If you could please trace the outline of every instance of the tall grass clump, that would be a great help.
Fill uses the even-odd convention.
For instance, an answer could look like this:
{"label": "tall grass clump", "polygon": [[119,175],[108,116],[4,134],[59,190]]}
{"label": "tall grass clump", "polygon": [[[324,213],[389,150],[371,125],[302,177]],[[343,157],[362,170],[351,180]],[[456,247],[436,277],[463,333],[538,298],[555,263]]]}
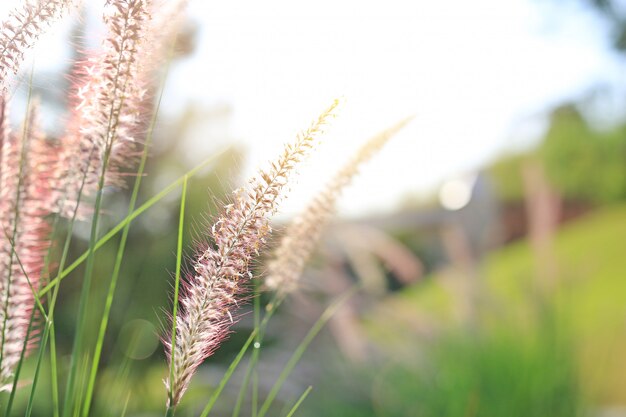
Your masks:
{"label": "tall grass clump", "polygon": [[[166,3],[143,0],[104,0],[104,35],[99,49],[85,52],[72,65],[68,95],[68,111],[57,137],[48,137],[42,127],[39,100],[32,96],[32,74],[22,128],[11,129],[9,121],[10,76],[18,73],[26,52],[52,22],[60,19],[76,2],[67,0],[28,0],[14,10],[0,27],[0,263],[0,394],[0,405],[8,417],[22,398],[26,417],[34,414],[40,400],[49,394],[51,406],[47,416],[93,416],[107,344],[110,316],[115,313],[114,301],[132,221],[182,185],[182,192],[172,316],[162,339],[168,366],[165,382],[167,415],[173,415],[199,366],[222,344],[242,315],[241,307],[254,295],[253,268],[266,246],[271,230],[271,219],[278,209],[293,173],[313,149],[339,104],[335,100],[272,161],[243,187],[235,190],[212,221],[201,229],[202,241],[189,261],[191,271],[181,276],[184,218],[187,181],[209,164],[206,160],[138,206],[139,194],[167,71],[187,0],[173,0]],[[405,124],[406,120],[374,137],[355,155],[289,231],[271,266],[267,284],[279,299],[294,289],[296,280],[330,216],[341,189],[347,185],[363,163],[368,160]],[[79,295],[76,305],[69,302],[75,322],[69,324],[73,338],[58,349],[56,306],[63,295],[61,284],[69,275],[79,275],[75,282]],[[102,235],[106,190],[119,190],[129,185],[128,178],[134,178],[126,218]],[[331,304],[297,349],[257,414],[265,416],[278,390],[301,355],[341,302]],[[201,414],[206,416],[253,340],[260,341],[271,314],[266,315],[246,341]],[[114,257],[108,258],[112,264],[110,276],[101,278],[96,259],[100,249],[120,233]],[[71,260],[75,225],[79,220],[87,223],[89,230],[85,253]],[[311,389],[305,391],[288,414],[292,415]],[[29,354],[35,350],[32,367],[23,367]],[[44,376],[50,376],[49,393],[42,388]]]}

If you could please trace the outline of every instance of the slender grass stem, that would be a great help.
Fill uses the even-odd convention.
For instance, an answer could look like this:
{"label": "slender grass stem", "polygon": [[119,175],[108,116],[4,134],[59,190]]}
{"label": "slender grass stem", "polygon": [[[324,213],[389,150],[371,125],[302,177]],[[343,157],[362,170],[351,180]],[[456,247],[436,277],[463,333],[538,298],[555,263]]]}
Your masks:
{"label": "slender grass stem", "polygon": [[84,332],[86,324],[86,310],[88,301],[95,262],[95,247],[99,221],[106,170],[110,154],[110,147],[108,146],[105,152],[104,158],[96,195],[96,199],[94,207],[94,213],[92,219],[88,251],[82,289],[79,304],[77,330],[74,339],[70,364],[69,374],[64,403],[64,415],[68,416],[72,407],[69,405],[74,401],[81,397],[75,397],[75,386],[78,369],[78,357],[82,352],[82,347],[84,343]]}
{"label": "slender grass stem", "polygon": [[[253,375],[252,376],[253,380],[252,399],[252,417],[256,417],[258,410],[258,372],[256,366],[258,359],[261,346],[261,341],[260,332],[257,332],[251,363]],[[258,281],[255,284],[254,311],[254,318],[255,328],[259,329],[261,320],[260,319],[261,313],[259,288]]]}
{"label": "slender grass stem", "polygon": [[245,374],[237,399],[235,406],[233,410],[232,417],[238,417],[241,409],[242,404],[249,386],[252,375],[259,357],[260,351],[267,326],[272,316],[284,299],[284,298],[275,294],[270,302],[267,306],[270,307],[264,317],[262,322],[254,328],[257,330],[257,337],[255,341],[255,349],[254,349]]}
{"label": "slender grass stem", "polygon": [[297,401],[286,416],[287,417],[292,417],[297,410],[312,390],[312,386],[309,386],[303,393],[299,398]]}
{"label": "slender grass stem", "polygon": [[209,413],[215,404],[219,396],[234,372],[249,347],[255,339],[257,331],[254,330],[244,344],[238,353],[236,357],[231,363],[227,371],[222,378],[218,386],[211,396],[200,417],[207,417]]}
{"label": "slender grass stem", "polygon": [[[60,281],[53,285],[53,294],[47,293],[49,302],[48,319],[45,324],[44,333],[41,341],[40,352],[44,352],[49,337],[50,339],[51,386],[52,393],[53,411],[54,417],[59,417],[60,413],[60,407],[58,383],[58,370],[56,356],[56,344],[54,320],[54,313],[60,287]],[[87,176],[86,170],[83,175],[78,193],[77,200],[68,227],[59,265],[59,270],[63,270],[66,263],[73,234],[73,230],[77,217]],[[29,402],[33,403],[37,382],[38,373],[36,372]],[[94,146],[89,155],[89,161],[95,151]],[[62,205],[64,205],[68,194],[64,194]],[[60,216],[57,214],[55,221],[55,228]],[[42,358],[41,353],[38,357],[38,365]],[[40,293],[40,297],[44,295]]]}
{"label": "slender grass stem", "polygon": [[[54,306],[56,299],[51,300],[50,294],[48,294],[48,303],[49,307],[48,316],[46,317],[43,335],[41,338],[39,350],[37,357],[36,368],[30,394],[28,400],[25,416],[28,417],[31,415],[35,398],[35,394],[45,351],[49,333],[55,331],[52,322],[53,318]],[[44,260],[44,267],[40,279],[43,279],[49,272],[50,264],[50,260],[52,252],[52,245],[50,245]],[[50,240],[53,241],[59,225],[60,215],[56,213],[51,229]],[[56,379],[56,361],[53,368],[51,360],[51,376],[52,380],[51,384],[54,392]],[[58,417],[58,408],[53,400],[54,413],[54,417]],[[39,295],[35,292],[34,298],[39,301]],[[32,326],[32,316],[31,321],[28,326]],[[56,347],[51,345],[51,349]]]}
{"label": "slender grass stem", "polygon": [[[184,221],[185,205],[187,189],[187,178],[183,183],[183,187],[179,220],[178,240],[177,244],[174,294],[172,319],[171,342],[171,346],[175,347],[177,321],[178,305],[180,281],[180,276],[182,260],[182,251],[183,233]],[[175,349],[171,348],[170,369],[170,381],[174,382],[174,375]],[[170,393],[170,404],[173,404],[173,399]],[[174,390],[169,390],[171,394]]]}
{"label": "slender grass stem", "polygon": [[312,341],[339,308],[357,291],[358,287],[354,287],[348,291],[327,307],[319,318],[314,324],[305,337],[296,349],[283,369],[277,380],[271,389],[266,399],[259,410],[258,417],[264,417],[281,389],[285,381]]}
{"label": "slender grass stem", "polygon": [[57,363],[56,342],[55,329],[54,322],[50,322],[50,332],[49,336],[50,340],[50,356],[51,378],[52,403],[53,407],[53,417],[60,417],[60,402],[58,382],[58,367]]}

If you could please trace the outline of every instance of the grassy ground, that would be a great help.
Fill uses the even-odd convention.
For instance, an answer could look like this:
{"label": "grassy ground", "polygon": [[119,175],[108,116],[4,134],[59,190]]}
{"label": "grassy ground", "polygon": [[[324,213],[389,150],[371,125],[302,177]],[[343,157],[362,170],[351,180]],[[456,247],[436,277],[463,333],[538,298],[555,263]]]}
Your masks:
{"label": "grassy ground", "polygon": [[[479,275],[485,284],[478,302],[481,311],[477,319],[482,323],[513,324],[535,323],[542,305],[557,313],[553,331],[557,334],[560,330],[571,335],[581,371],[581,383],[593,402],[605,406],[626,404],[626,331],[626,204],[600,209],[563,227],[557,234],[554,244],[555,283],[547,298],[538,296],[546,283],[538,279],[536,257],[527,241],[517,242],[490,254],[480,268]],[[389,344],[394,342],[394,335],[407,334],[406,327],[427,338],[431,332],[451,329],[461,321],[468,320],[467,282],[459,272],[447,271],[429,279],[423,284],[410,289],[376,312],[370,329],[375,339]],[[404,328],[405,332],[398,332],[398,328]]]}

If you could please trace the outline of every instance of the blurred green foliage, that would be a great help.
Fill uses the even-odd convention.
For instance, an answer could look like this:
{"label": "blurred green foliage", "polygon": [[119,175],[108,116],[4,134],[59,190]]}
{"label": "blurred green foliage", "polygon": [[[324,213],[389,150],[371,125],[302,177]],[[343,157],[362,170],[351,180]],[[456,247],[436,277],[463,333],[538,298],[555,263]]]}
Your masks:
{"label": "blurred green foliage", "polygon": [[362,366],[332,363],[325,371],[324,384],[316,384],[306,406],[307,416],[413,416],[417,417],[454,416],[571,416],[592,415],[593,409],[626,402],[626,361],[621,353],[626,349],[626,330],[622,322],[626,314],[626,259],[623,255],[623,240],[626,235],[626,205],[620,204],[598,210],[564,226],[555,237],[554,253],[558,266],[558,279],[553,293],[543,293],[536,272],[536,257],[528,242],[523,240],[500,249],[489,255],[481,272],[485,280],[478,317],[468,324],[458,310],[464,293],[455,291],[454,283],[463,278],[453,271],[441,272],[419,285],[404,290],[370,313],[367,324],[369,337],[378,345],[380,353]]}
{"label": "blurred green foliage", "polygon": [[547,328],[535,328],[535,335],[503,321],[496,327],[475,328],[470,332],[450,328],[450,334],[429,342],[415,341],[415,348],[412,353],[391,358],[377,365],[368,364],[369,370],[348,370],[348,374],[359,377],[343,378],[329,370],[332,383],[321,385],[311,399],[306,415],[343,416],[436,417],[442,416],[451,417],[480,416],[485,417],[572,417],[585,415],[586,409],[580,387],[576,358],[572,346],[562,332],[556,333]]}
{"label": "blurred green foliage", "polygon": [[591,128],[575,105],[569,104],[556,108],[551,114],[549,127],[540,145],[530,152],[515,154],[502,157],[490,166],[489,172],[495,183],[500,197],[505,201],[518,201],[523,198],[524,190],[522,175],[524,164],[531,160],[538,161],[544,166],[548,180],[564,199],[601,204],[626,200],[626,126],[619,126],[607,131],[598,131]]}
{"label": "blurred green foliage", "polygon": [[567,198],[602,203],[614,202],[626,198],[626,128],[622,127],[606,132],[596,132],[590,128],[578,110],[573,106],[562,106],[554,111],[551,118],[551,124],[543,143],[539,150],[539,155],[545,167],[548,177],[560,193]]}

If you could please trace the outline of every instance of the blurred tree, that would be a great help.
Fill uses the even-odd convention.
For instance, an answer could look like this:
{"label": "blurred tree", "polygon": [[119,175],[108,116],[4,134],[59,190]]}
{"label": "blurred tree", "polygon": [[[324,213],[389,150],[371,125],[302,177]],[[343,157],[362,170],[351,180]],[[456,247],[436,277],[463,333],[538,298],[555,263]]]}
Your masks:
{"label": "blurred tree", "polygon": [[579,200],[601,203],[613,202],[626,198],[626,139],[623,125],[610,132],[592,131],[575,105],[567,104],[557,108],[552,112],[550,126],[543,142],[539,149],[539,156],[544,165],[549,180],[566,199]]}
{"label": "blurred tree", "polygon": [[494,182],[499,196],[504,202],[513,202],[523,200],[524,190],[521,174],[523,165],[534,158],[538,159],[544,167],[549,182],[565,200],[599,203],[610,203],[626,199],[626,125],[621,125],[609,131],[596,131],[590,127],[575,104],[569,103],[558,107],[550,114],[550,125],[542,142],[537,149],[524,153],[510,155],[499,159],[487,169]]}

